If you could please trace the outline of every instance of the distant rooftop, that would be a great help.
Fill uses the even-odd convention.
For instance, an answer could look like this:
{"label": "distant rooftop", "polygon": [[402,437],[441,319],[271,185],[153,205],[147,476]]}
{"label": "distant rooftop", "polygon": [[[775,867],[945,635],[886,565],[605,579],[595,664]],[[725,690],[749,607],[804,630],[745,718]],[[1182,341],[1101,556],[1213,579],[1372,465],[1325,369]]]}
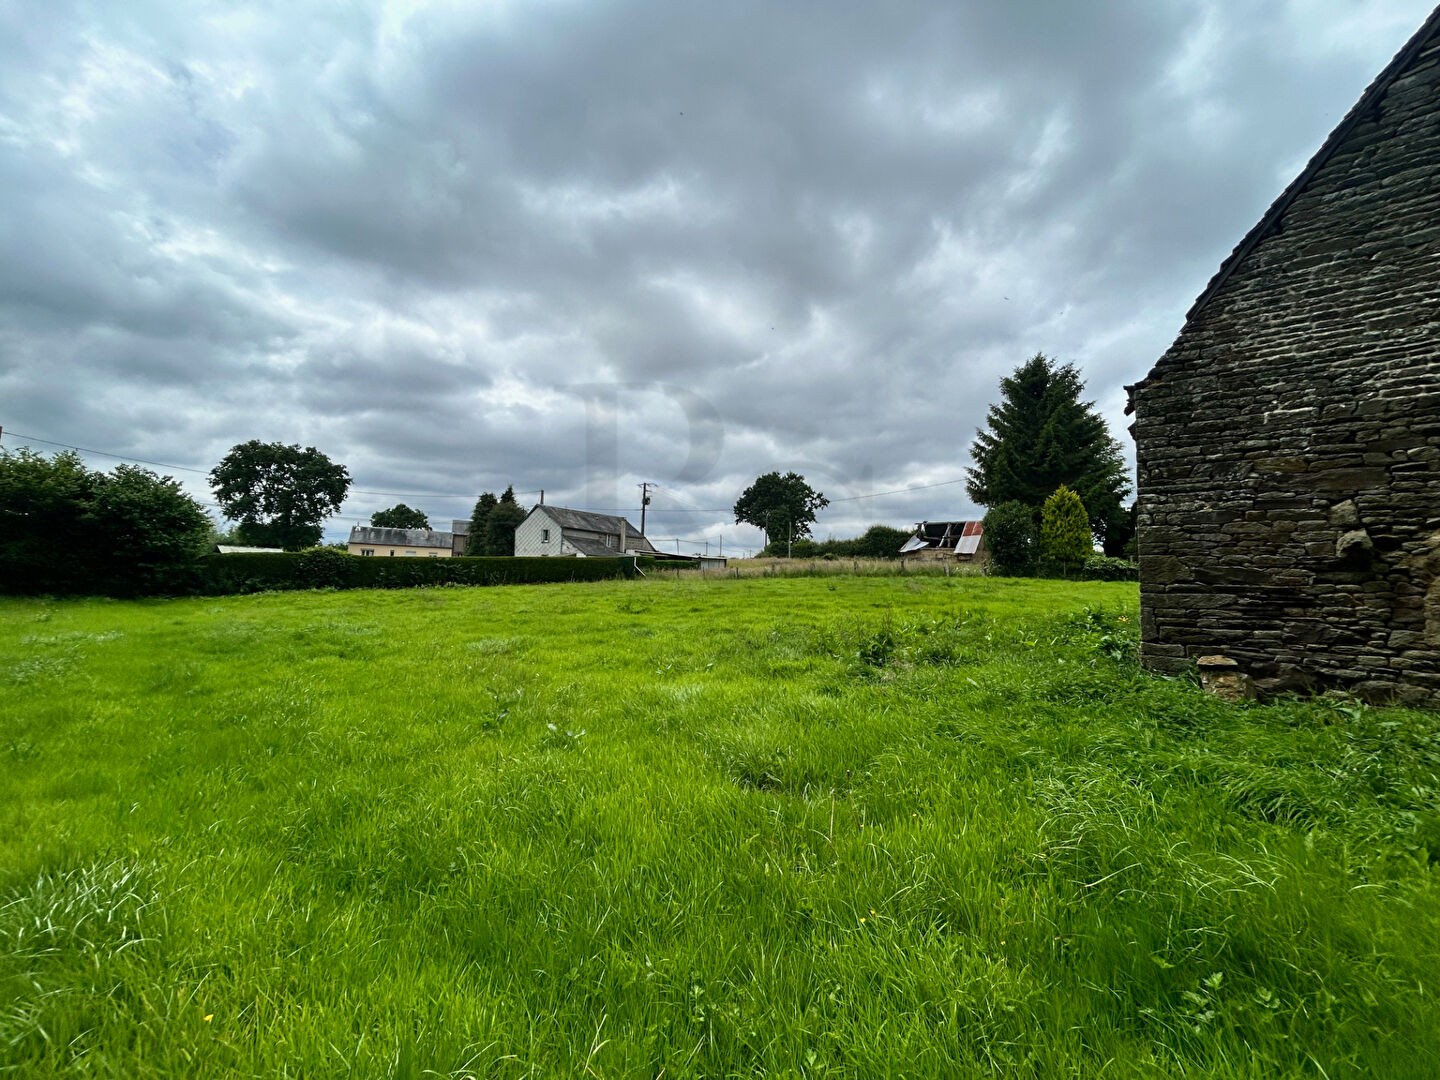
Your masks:
{"label": "distant rooftop", "polygon": [[438,548],[451,549],[453,542],[452,532],[438,531],[426,529],[406,529],[364,526],[354,526],[351,531],[348,543],[354,544],[417,548]]}

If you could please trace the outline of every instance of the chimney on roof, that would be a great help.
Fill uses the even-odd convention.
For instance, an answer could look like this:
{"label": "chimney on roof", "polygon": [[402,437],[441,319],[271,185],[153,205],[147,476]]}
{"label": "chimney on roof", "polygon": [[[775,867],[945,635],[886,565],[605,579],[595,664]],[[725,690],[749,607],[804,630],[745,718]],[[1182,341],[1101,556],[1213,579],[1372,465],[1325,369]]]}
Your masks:
{"label": "chimney on roof", "polygon": [[619,548],[620,554],[624,554],[627,549],[627,530],[628,520],[622,517],[620,520],[620,541]]}

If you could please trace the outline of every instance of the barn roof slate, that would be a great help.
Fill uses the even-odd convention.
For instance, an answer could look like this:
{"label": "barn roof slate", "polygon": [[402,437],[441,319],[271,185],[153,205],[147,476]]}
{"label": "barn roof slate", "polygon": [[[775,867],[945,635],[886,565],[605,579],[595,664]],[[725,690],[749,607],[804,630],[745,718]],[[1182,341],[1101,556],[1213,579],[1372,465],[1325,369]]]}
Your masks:
{"label": "barn roof slate", "polygon": [[[1281,192],[1254,227],[1239,242],[1186,313],[1185,324],[1186,328],[1198,316],[1261,242],[1280,227],[1285,213],[1318,173],[1338,151],[1360,122],[1375,111],[1390,88],[1413,61],[1440,36],[1440,6],[1437,6],[1417,31],[1376,77],[1295,179]],[[1150,384],[1157,374],[1158,366],[1153,366],[1143,379],[1124,387],[1127,393],[1126,416],[1134,413],[1136,391]]]}
{"label": "barn roof slate", "polygon": [[1440,6],[1437,6],[1419,29],[1373,81],[1296,178],[1281,193],[1254,227],[1250,230],[1226,259],[1186,314],[1187,324],[1197,316],[1262,240],[1278,227],[1284,214],[1309,183],[1344,143],[1356,126],[1377,107],[1391,86],[1416,57],[1440,34]]}

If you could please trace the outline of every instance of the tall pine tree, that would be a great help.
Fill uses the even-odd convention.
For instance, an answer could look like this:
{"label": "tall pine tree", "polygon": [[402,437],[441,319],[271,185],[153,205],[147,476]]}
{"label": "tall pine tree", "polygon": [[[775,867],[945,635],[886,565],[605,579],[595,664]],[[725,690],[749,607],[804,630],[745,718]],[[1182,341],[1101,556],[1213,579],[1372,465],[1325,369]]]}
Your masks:
{"label": "tall pine tree", "polygon": [[1108,554],[1121,555],[1133,529],[1123,501],[1130,491],[1120,448],[1092,403],[1080,399],[1085,385],[1074,365],[1057,363],[1039,353],[1001,381],[1001,401],[989,409],[986,429],[979,430],[970,452],[975,465],[967,470],[967,492],[977,504],[992,507],[1015,500],[1038,511],[1048,497],[1064,484],[1078,495],[1088,511],[1090,527]]}
{"label": "tall pine tree", "polygon": [[486,530],[489,518],[498,501],[493,492],[484,492],[479,497],[472,512],[466,546],[464,554],[468,556],[482,556],[487,554],[486,545]]}

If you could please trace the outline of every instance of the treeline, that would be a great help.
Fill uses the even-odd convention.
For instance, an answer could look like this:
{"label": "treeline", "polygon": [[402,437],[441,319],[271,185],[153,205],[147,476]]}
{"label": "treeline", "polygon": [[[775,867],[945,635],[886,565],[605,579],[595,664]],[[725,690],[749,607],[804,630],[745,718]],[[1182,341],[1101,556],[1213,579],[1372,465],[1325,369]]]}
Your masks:
{"label": "treeline", "polygon": [[[509,556],[433,559],[360,558],[327,547],[277,553],[211,555],[215,540],[214,524],[200,503],[184,492],[177,481],[134,466],[120,464],[110,473],[89,470],[78,455],[69,451],[50,457],[23,448],[0,451],[0,593],[19,595],[101,595],[117,597],[212,595],[315,588],[395,588],[444,585],[486,585],[595,580],[632,573],[632,562],[622,559],[519,559]],[[514,518],[514,496],[494,500],[499,519]],[[302,522],[289,521],[287,537],[316,539]],[[274,523],[254,522],[242,539],[251,539]],[[486,529],[483,533],[494,539],[498,530]]]}
{"label": "treeline", "polygon": [[123,597],[182,593],[193,589],[196,563],[211,541],[212,522],[202,506],[182,490],[177,481],[131,465],[119,465],[110,473],[88,470],[78,455],[68,451],[49,457],[24,448],[0,453],[0,592],[37,595],[103,594]]}
{"label": "treeline", "polygon": [[873,525],[860,537],[840,540],[834,539],[819,541],[808,538],[799,538],[790,543],[780,540],[773,541],[759,553],[761,557],[783,558],[788,557],[807,559],[831,557],[899,559],[900,549],[911,535],[908,531],[882,525]]}

